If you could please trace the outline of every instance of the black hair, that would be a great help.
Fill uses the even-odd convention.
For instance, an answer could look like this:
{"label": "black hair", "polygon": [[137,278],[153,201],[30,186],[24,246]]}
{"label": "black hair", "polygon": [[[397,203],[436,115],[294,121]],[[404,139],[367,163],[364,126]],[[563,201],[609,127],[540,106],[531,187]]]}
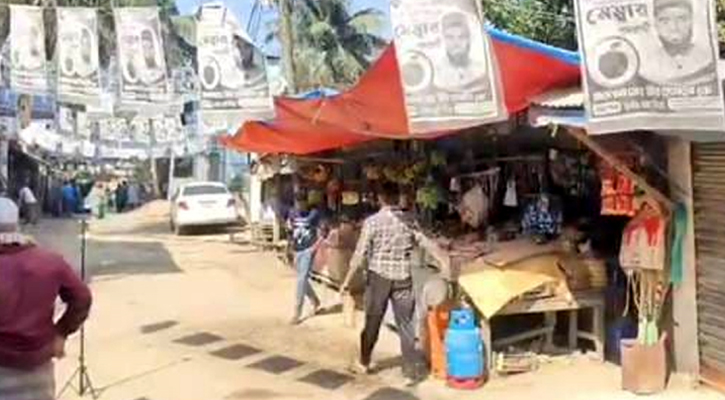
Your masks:
{"label": "black hair", "polygon": [[399,198],[400,194],[400,190],[399,185],[393,182],[386,181],[382,185],[379,194],[382,200],[387,204],[396,204]]}

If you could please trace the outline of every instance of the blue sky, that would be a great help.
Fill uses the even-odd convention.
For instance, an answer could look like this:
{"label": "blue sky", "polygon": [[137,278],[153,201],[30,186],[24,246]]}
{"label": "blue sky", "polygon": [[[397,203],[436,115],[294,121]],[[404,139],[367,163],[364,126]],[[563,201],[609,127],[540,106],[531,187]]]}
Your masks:
{"label": "blue sky", "polygon": [[[223,2],[234,12],[241,23],[246,25],[254,5],[254,0],[227,0]],[[389,0],[350,0],[353,12],[366,8],[374,8],[384,12],[387,16],[389,13]],[[194,12],[199,5],[209,1],[210,0],[177,0],[176,2],[180,12],[183,14],[190,14]],[[276,17],[275,11],[268,11],[263,14],[263,21],[272,22]],[[266,35],[265,28],[266,24],[262,22],[260,32],[257,32],[255,39],[261,42]],[[380,34],[388,38],[391,36],[389,22]],[[278,53],[279,49],[277,45],[266,46],[269,53]]]}

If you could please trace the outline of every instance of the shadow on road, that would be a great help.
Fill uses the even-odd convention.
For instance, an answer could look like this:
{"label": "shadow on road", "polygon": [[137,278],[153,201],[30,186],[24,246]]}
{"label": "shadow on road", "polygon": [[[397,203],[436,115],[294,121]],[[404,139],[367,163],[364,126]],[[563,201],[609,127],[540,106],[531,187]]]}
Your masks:
{"label": "shadow on road", "polygon": [[87,243],[87,258],[86,265],[89,275],[93,277],[108,275],[131,275],[181,273],[182,271],[173,259],[166,247],[160,242],[116,242],[98,241],[89,239]]}

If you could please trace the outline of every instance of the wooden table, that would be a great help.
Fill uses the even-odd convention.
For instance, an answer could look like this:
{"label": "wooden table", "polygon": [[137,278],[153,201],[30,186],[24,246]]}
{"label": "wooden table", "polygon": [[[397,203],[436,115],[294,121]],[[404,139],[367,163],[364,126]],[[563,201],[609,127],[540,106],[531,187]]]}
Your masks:
{"label": "wooden table", "polygon": [[[569,315],[569,324],[568,343],[570,350],[574,351],[578,346],[578,339],[586,340],[593,342],[598,358],[604,362],[605,326],[605,299],[603,291],[590,291],[586,292],[576,292],[572,294],[571,298],[555,297],[532,300],[516,300],[505,307],[495,316],[504,316],[541,313],[545,315],[545,327],[496,341],[492,341],[490,321],[481,317],[481,330],[486,352],[486,358],[487,370],[491,372],[493,347],[498,346],[506,346],[521,341],[544,335],[546,339],[547,346],[553,347],[554,332],[556,324],[558,312],[566,311]],[[592,309],[592,332],[579,330],[579,310]]]}

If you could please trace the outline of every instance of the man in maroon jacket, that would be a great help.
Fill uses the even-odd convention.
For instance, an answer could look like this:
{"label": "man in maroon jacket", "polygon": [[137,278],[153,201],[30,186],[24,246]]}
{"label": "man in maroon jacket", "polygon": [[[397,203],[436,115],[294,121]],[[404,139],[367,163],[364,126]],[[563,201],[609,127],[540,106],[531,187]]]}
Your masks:
{"label": "man in maroon jacket", "polygon": [[[0,400],[30,399],[35,400],[50,400],[55,398],[53,359],[63,357],[66,338],[79,329],[88,316],[91,304],[91,292],[61,256],[36,246],[30,239],[17,232],[18,222],[18,208],[10,199],[0,197]],[[58,297],[68,306],[59,320],[54,322],[55,303]]]}

